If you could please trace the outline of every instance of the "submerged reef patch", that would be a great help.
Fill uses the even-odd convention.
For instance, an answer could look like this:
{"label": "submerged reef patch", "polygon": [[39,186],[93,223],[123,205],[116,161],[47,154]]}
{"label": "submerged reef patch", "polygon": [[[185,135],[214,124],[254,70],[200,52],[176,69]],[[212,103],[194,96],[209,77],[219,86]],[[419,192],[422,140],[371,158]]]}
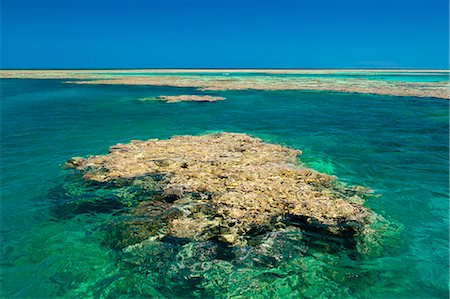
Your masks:
{"label": "submerged reef patch", "polygon": [[155,100],[164,101],[168,103],[187,102],[212,102],[224,100],[226,98],[216,96],[204,95],[179,95],[177,96],[161,96],[154,98],[143,98],[139,99],[140,101]]}
{"label": "submerged reef patch", "polygon": [[245,134],[220,133],[197,136],[176,136],[166,140],[131,141],[127,144],[118,144],[111,147],[108,154],[84,158],[76,157],[69,160],[66,165],[81,172],[85,180],[98,184],[135,187],[141,185],[153,192],[146,191],[141,194],[150,194],[131,207],[127,214],[114,224],[116,235],[113,247],[123,248],[140,246],[140,242],[170,238],[200,241],[214,240],[236,246],[248,245],[249,241],[268,232],[294,227],[304,230],[317,231],[341,238],[352,238],[357,234],[363,234],[376,215],[362,205],[369,191],[361,187],[349,187],[337,182],[335,178],[303,166],[297,161],[301,151],[265,142]]}

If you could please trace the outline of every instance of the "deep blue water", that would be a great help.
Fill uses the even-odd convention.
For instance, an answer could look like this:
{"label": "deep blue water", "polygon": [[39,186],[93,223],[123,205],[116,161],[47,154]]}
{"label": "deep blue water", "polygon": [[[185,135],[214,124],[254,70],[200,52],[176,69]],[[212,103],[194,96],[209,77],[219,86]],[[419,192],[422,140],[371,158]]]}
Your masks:
{"label": "deep blue water", "polygon": [[[1,84],[1,297],[60,297],[129,298],[142,297],[244,296],[276,297],[435,298],[448,298],[449,274],[449,101],[438,99],[321,92],[289,91],[236,91],[210,92],[206,94],[222,96],[227,100],[211,103],[166,103],[154,101],[141,102],[139,98],[166,95],[203,93],[193,89],[143,86],[81,85],[64,84],[57,80],[22,80],[2,79]],[[275,267],[233,266],[224,262],[223,268],[200,270],[201,279],[187,280],[170,259],[160,258],[166,270],[133,268],[126,264],[117,252],[104,244],[105,232],[102,225],[114,217],[113,213],[89,212],[66,218],[56,217],[53,212],[59,198],[54,193],[68,178],[62,164],[70,157],[106,153],[110,145],[135,139],[163,138],[183,134],[200,134],[212,131],[244,132],[262,139],[301,149],[303,153],[301,160],[312,168],[335,175],[342,181],[373,188],[379,196],[368,199],[366,205],[401,229],[398,235],[382,244],[382,251],[353,260],[344,252],[326,252],[311,250],[303,256],[291,257]]]}

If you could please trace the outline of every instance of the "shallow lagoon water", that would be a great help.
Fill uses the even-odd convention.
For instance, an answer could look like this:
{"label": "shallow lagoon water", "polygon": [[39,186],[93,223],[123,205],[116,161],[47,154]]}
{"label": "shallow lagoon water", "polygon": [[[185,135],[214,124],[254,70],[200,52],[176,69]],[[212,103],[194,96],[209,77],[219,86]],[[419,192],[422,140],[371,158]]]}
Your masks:
{"label": "shallow lagoon water", "polygon": [[[2,297],[150,297],[226,297],[259,293],[261,297],[329,297],[448,298],[448,292],[449,156],[449,101],[439,99],[383,96],[321,92],[283,91],[245,91],[201,92],[186,88],[140,86],[107,86],[65,84],[57,80],[12,80],[2,80],[1,122],[2,146],[1,165]],[[186,275],[188,260],[172,260],[171,249],[157,251],[169,253],[152,258],[153,266],[134,267],[124,261],[121,254],[106,244],[107,232],[104,224],[116,216],[117,211],[94,210],[64,217],[55,214],[55,209],[63,200],[59,187],[70,178],[61,166],[69,157],[106,153],[110,145],[135,139],[163,138],[183,134],[200,134],[213,131],[244,132],[262,139],[301,149],[303,153],[301,160],[312,168],[337,176],[343,181],[373,188],[380,196],[369,199],[366,205],[402,228],[401,233],[384,244],[381,253],[363,255],[356,259],[346,250],[322,250],[325,244],[295,251],[295,242],[280,242],[281,254],[286,255],[282,262],[274,265],[244,262],[231,265],[220,260],[212,266],[206,262],[195,274]],[[141,102],[138,98],[181,94],[205,94],[226,97],[225,101],[210,103],[178,103],[170,104],[153,101]]]}

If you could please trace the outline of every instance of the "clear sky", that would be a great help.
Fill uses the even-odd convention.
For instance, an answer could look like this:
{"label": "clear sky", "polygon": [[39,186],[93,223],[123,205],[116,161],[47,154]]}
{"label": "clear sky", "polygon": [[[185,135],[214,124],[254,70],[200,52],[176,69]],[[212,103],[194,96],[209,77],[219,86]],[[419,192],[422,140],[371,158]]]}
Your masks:
{"label": "clear sky", "polygon": [[271,0],[124,0],[120,1],[72,0],[1,0],[1,68],[250,68],[365,68],[369,67],[392,68],[449,68],[449,14],[448,0]]}

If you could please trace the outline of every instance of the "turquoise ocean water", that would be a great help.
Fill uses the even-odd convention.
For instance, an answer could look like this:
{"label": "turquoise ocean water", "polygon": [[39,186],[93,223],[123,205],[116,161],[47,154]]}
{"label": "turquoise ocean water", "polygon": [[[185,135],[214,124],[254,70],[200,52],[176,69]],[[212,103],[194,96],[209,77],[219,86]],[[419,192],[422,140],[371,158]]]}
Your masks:
{"label": "turquoise ocean water", "polygon": [[[146,86],[80,85],[64,84],[58,80],[24,80],[2,79],[1,87],[1,298],[37,298],[60,297],[70,298],[209,297],[226,297],[299,298],[449,298],[449,239],[449,101],[439,99],[299,91],[246,91],[202,92],[187,88],[156,87]],[[301,160],[314,169],[335,175],[345,182],[370,187],[379,195],[368,200],[366,205],[386,218],[399,233],[380,243],[381,249],[375,253],[356,254],[353,249],[339,248],[313,237],[308,241],[297,242],[295,238],[285,238],[274,246],[279,256],[278,260],[233,259],[233,249],[226,248],[212,260],[207,257],[208,244],[162,244],[140,265],[129,263],[121,252],[108,246],[108,223],[122,212],[121,208],[101,205],[72,213],[63,209],[66,200],[64,187],[72,178],[61,166],[70,157],[107,153],[109,145],[134,139],[164,138],[182,134],[200,134],[214,131],[243,132],[273,142],[301,149],[303,153]],[[210,103],[166,103],[154,101],[141,102],[139,98],[180,94],[208,94],[226,97],[225,101]]]}
{"label": "turquoise ocean water", "polygon": [[[256,77],[273,78],[324,79],[360,79],[382,81],[424,82],[449,82],[449,74],[440,72],[408,72],[388,72],[376,71],[372,72],[368,71],[362,72],[344,72],[334,71],[336,72],[322,74],[318,73],[296,73],[274,74],[269,74],[262,72],[224,72],[197,72],[181,71],[174,74],[178,76],[198,77],[216,77],[237,78]],[[138,77],[143,76],[170,76],[175,75],[170,73],[152,72],[151,71],[145,72],[135,72],[131,71],[123,72],[103,72],[99,73],[94,71],[91,74],[113,76],[134,76]]]}

